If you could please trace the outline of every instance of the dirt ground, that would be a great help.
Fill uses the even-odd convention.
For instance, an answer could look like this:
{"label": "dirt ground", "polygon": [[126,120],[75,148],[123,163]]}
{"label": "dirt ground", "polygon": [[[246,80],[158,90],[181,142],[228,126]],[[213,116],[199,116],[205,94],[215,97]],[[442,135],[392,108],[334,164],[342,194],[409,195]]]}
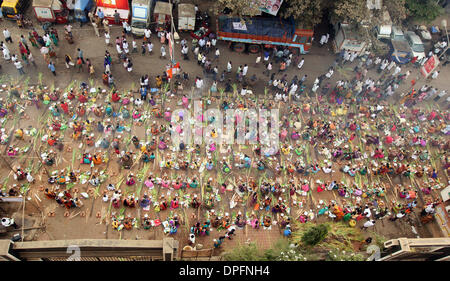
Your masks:
{"label": "dirt ground", "polygon": [[[37,85],[41,74],[43,84],[64,90],[70,83],[89,82],[88,73],[77,73],[75,69],[66,69],[64,62],[64,54],[75,56],[77,48],[84,50],[84,57],[91,60],[96,70],[93,85],[103,88],[101,77],[105,49],[110,51],[113,58],[112,72],[120,91],[136,90],[142,75],[149,74],[153,85],[155,75],[163,73],[168,60],[159,59],[160,44],[153,35],[154,54],[141,56],[139,52],[142,39],[137,39],[138,53],[132,55],[134,68],[131,74],[126,71],[118,60],[114,46],[107,47],[103,37],[96,37],[91,26],[85,25],[80,28],[77,24],[73,24],[74,44],[68,44],[63,38],[63,26],[56,26],[61,39],[55,62],[57,74],[56,78],[51,74],[38,50],[30,46],[38,67],[25,66],[26,76],[20,78],[13,64],[2,61],[2,83],[12,81]],[[84,200],[84,208],[70,210],[70,218],[64,216],[65,210],[56,203],[45,198],[42,189],[47,186],[45,170],[41,168],[34,176],[37,181],[31,188],[27,196],[30,200],[26,202],[25,213],[39,220],[43,217],[46,227],[45,231],[37,231],[34,240],[78,239],[82,238],[101,239],[161,239],[164,235],[161,227],[148,230],[139,229],[117,232],[112,229],[109,219],[109,203],[103,203],[101,196]],[[293,66],[286,71],[289,80],[296,74],[299,78],[308,73],[307,87],[311,87],[314,78],[324,73],[336,58],[327,47],[320,48],[315,44],[310,53],[304,56],[305,64],[301,71]],[[249,77],[255,73],[259,79],[252,92],[262,95],[268,79],[262,74],[263,66],[253,67],[257,55],[239,54],[230,51],[225,43],[218,41],[221,52],[219,61],[212,64],[219,66],[219,74],[225,69],[227,60],[233,61],[233,71],[238,65],[249,64]],[[228,249],[236,245],[250,241],[256,242],[263,248],[268,248],[282,235],[277,225],[270,230],[255,230],[248,226],[236,231],[237,235],[233,241],[224,241],[223,248]],[[49,111],[28,106],[25,113],[31,118],[9,119],[4,126],[7,131],[32,126],[39,129],[44,127],[42,121]],[[406,220],[398,220],[394,222],[385,219],[374,227],[374,231],[388,238],[405,237],[416,237]],[[79,142],[73,143],[70,132],[64,136],[64,152],[58,154],[57,167],[46,167],[51,171],[71,166],[72,153],[68,148],[82,152],[95,152],[96,148],[88,147],[78,148]],[[120,168],[115,155],[110,154],[110,162],[94,168],[109,175],[108,180],[100,186],[100,195],[109,182],[117,184],[129,171]],[[190,226],[196,221],[192,216],[192,209],[175,210],[185,222],[174,238],[180,241],[181,248],[186,245]],[[342,198],[336,195],[336,191],[319,193],[314,189],[306,204],[305,210],[314,209],[319,200],[342,202]],[[441,236],[436,224],[420,225],[417,214],[410,216],[421,238]],[[28,30],[18,29],[14,22],[4,21],[0,25],[8,28],[12,34],[14,45],[9,44],[11,53],[18,52],[17,43],[22,33],[26,38]],[[240,204],[231,210],[228,203],[233,194],[226,193],[222,198],[221,204],[215,209],[233,214],[241,211],[245,214],[251,212],[246,204]],[[190,52],[190,61],[180,61],[183,71],[189,72],[192,83],[196,75],[202,76],[202,70]],[[35,154],[29,152],[27,157],[10,161],[11,166],[37,166],[38,160]],[[448,88],[449,66],[442,69],[439,79],[427,83],[440,89]],[[338,69],[332,79],[332,84],[339,79],[351,79],[353,65]],[[150,139],[143,128],[131,123],[131,134],[125,133],[123,139],[136,134],[140,140]],[[212,239],[223,235],[224,231],[218,233],[214,228],[208,237],[198,237],[196,242],[208,247],[212,247]],[[0,173],[6,181],[1,181],[8,186],[14,183],[13,174],[6,165],[2,162]],[[402,67],[402,73],[411,68],[412,74],[396,93],[401,93],[409,89],[409,81],[418,76],[418,70],[409,67]],[[160,171],[157,163],[149,168],[156,175],[166,172],[169,178],[174,178],[179,175],[173,170]],[[158,213],[152,210],[147,212],[151,218],[159,218],[163,220],[171,214],[170,210]],[[125,215],[141,218],[143,214],[141,208],[125,209]],[[26,137],[24,141],[13,140],[13,144],[20,147],[35,143],[34,138]],[[139,181],[134,187],[127,187],[124,182],[121,187],[122,191],[130,194],[139,190]],[[19,204],[10,204],[4,208],[5,212],[16,211],[21,212],[22,208]],[[79,164],[78,158],[72,168],[81,172],[91,170],[88,166]],[[121,34],[122,27],[112,26],[111,42]],[[178,97],[169,97],[165,104],[173,109],[177,107]],[[204,182],[210,177],[217,179],[218,175],[215,171],[199,175]],[[310,157],[314,160],[323,161],[323,157],[310,147]],[[399,183],[410,185],[409,179],[392,178],[393,185]],[[321,172],[308,179],[313,183],[318,179],[327,180]],[[137,176],[144,167],[140,164],[136,164],[131,171]],[[336,169],[331,179],[341,180],[345,176]],[[241,151],[252,155],[251,149],[236,146],[235,151]],[[247,173],[232,172],[232,177],[248,177]],[[397,194],[390,190],[386,199],[398,199]],[[250,176],[258,179],[263,175],[255,169]],[[76,184],[80,192],[86,191],[89,186]],[[439,173],[441,182],[449,182],[443,173]],[[42,30],[35,20],[35,29],[42,35]],[[175,51],[176,59],[180,57],[179,44]],[[91,113],[89,116],[96,125],[98,119]],[[55,210],[55,217],[48,217],[48,212]],[[369,73],[369,77],[378,77],[377,72]],[[396,95],[391,102],[395,104],[400,98]],[[438,106],[447,107],[442,98]],[[185,85],[185,93],[190,93],[189,85]],[[188,34],[179,34],[183,37],[190,41]],[[205,80],[205,85],[209,88],[211,80]],[[433,190],[433,197],[438,198],[438,192]],[[424,83],[423,79],[418,81],[418,88]],[[198,174],[188,170],[187,176]],[[167,190],[158,190],[158,194],[167,193]],[[37,146],[41,148],[41,140],[36,140]],[[30,18],[34,18],[30,8],[28,14]],[[98,211],[105,220],[96,217]],[[200,215],[203,220],[205,211],[201,210]],[[436,104],[424,103],[427,108]],[[200,9],[206,9],[205,5],[199,4]],[[127,149],[136,151],[131,144]],[[144,193],[145,185],[140,192],[141,197]],[[200,190],[188,192],[200,194]],[[85,218],[80,215],[81,211],[85,212]],[[291,212],[295,214],[298,210],[293,208]],[[384,183],[389,187],[389,182],[384,179]],[[6,93],[2,91],[1,95],[4,99]],[[221,153],[219,159],[228,154]],[[42,149],[48,145],[42,142]],[[282,156],[284,162],[290,160]],[[120,212],[112,208],[111,212]],[[96,132],[96,140],[100,136]],[[98,102],[103,99],[100,95]],[[319,222],[325,218],[318,218]],[[165,152],[166,156],[171,152]]]}

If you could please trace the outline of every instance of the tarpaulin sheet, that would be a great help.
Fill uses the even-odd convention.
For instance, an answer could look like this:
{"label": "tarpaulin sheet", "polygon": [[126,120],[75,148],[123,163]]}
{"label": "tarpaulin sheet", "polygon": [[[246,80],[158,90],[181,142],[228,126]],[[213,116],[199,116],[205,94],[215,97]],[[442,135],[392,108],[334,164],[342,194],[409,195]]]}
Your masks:
{"label": "tarpaulin sheet", "polygon": [[294,35],[295,29],[295,25],[293,20],[285,20],[278,18],[259,18],[261,17],[246,18],[244,19],[245,23],[245,27],[243,28],[241,27],[236,29],[236,26],[241,22],[241,18],[232,18],[225,16],[219,16],[219,31],[224,32],[236,33],[253,35],[264,36],[268,36],[281,38],[284,36],[291,39]]}

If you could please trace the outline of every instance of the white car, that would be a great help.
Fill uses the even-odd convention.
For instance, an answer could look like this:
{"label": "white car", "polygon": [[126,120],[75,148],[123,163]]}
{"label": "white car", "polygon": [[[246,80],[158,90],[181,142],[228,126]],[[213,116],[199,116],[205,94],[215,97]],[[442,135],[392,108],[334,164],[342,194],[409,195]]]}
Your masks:
{"label": "white car", "polygon": [[413,57],[418,57],[418,61],[419,60],[425,57],[425,50],[424,45],[418,35],[411,31],[407,31],[405,34],[405,37],[410,47],[413,54]]}

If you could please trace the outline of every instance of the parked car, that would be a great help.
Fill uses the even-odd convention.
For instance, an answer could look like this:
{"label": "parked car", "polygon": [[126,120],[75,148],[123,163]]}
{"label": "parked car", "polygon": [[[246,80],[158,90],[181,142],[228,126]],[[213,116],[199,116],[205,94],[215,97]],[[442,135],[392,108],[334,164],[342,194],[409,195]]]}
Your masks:
{"label": "parked car", "polygon": [[417,56],[419,60],[425,57],[425,50],[424,45],[422,41],[418,35],[411,31],[407,31],[405,35],[405,37],[411,49],[414,58],[415,57]]}

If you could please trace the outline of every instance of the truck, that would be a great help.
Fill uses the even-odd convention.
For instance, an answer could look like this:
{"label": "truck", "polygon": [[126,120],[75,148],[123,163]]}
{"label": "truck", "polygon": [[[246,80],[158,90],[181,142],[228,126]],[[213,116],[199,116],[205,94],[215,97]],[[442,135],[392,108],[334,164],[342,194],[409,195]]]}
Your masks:
{"label": "truck", "polygon": [[178,4],[178,30],[181,31],[186,31],[191,30],[192,32],[195,28],[196,14],[195,10],[195,6],[192,4]]}
{"label": "truck", "polygon": [[88,21],[89,20],[87,14],[88,16],[89,10],[90,12],[93,7],[93,0],[76,0],[74,7],[74,16],[76,20],[83,23]]}
{"label": "truck", "polygon": [[69,12],[64,3],[59,0],[33,0],[32,6],[37,19],[41,22],[54,22],[62,24],[67,23],[68,19]]}
{"label": "truck", "polygon": [[391,39],[390,43],[391,43],[390,55],[392,60],[393,60],[397,63],[401,64],[405,64],[409,62],[410,61],[412,57],[412,53],[407,41],[406,40],[402,30],[398,27],[397,26],[393,26],[392,28],[392,32],[390,37]]}
{"label": "truck", "polygon": [[105,18],[111,23],[115,22],[114,16],[116,9],[120,16],[120,22],[124,21],[129,22],[130,14],[129,8],[129,4],[128,0],[97,0],[96,4],[97,8],[96,13],[100,8],[104,14]]}
{"label": "truck", "polygon": [[154,8],[153,13],[154,22],[156,22],[156,31],[161,31],[166,29],[169,28],[171,23],[172,7],[168,2],[158,1],[157,1]]}
{"label": "truck", "polygon": [[301,54],[305,54],[310,51],[313,34],[313,30],[303,28],[296,24],[293,19],[282,19],[278,17],[268,17],[264,16],[246,17],[241,18],[237,17],[230,17],[226,15],[218,15],[216,22],[217,38],[220,40],[229,41],[234,51],[241,52],[248,48],[248,52],[255,53],[260,51],[261,45],[265,48],[271,48],[275,46],[285,46],[291,48],[297,48]]}
{"label": "truck", "polygon": [[377,39],[382,39],[380,38],[389,39],[392,32],[392,21],[388,11],[386,10],[383,12],[381,24],[376,27],[376,31]]}
{"label": "truck", "polygon": [[368,38],[365,38],[363,34],[360,33],[354,29],[348,24],[344,23],[338,23],[333,27],[336,31],[336,35],[333,41],[333,49],[337,54],[343,50],[354,52],[358,52],[356,53],[361,54],[369,47],[369,42]]}
{"label": "truck", "polygon": [[1,4],[1,8],[2,12],[4,18],[9,19],[15,20],[17,17],[17,15],[21,14],[23,15],[27,9],[31,1],[29,0],[4,0]]}
{"label": "truck", "polygon": [[131,27],[131,31],[134,35],[139,36],[143,36],[145,28],[149,26],[151,18],[151,12],[152,8],[153,0],[132,0],[132,10]]}

